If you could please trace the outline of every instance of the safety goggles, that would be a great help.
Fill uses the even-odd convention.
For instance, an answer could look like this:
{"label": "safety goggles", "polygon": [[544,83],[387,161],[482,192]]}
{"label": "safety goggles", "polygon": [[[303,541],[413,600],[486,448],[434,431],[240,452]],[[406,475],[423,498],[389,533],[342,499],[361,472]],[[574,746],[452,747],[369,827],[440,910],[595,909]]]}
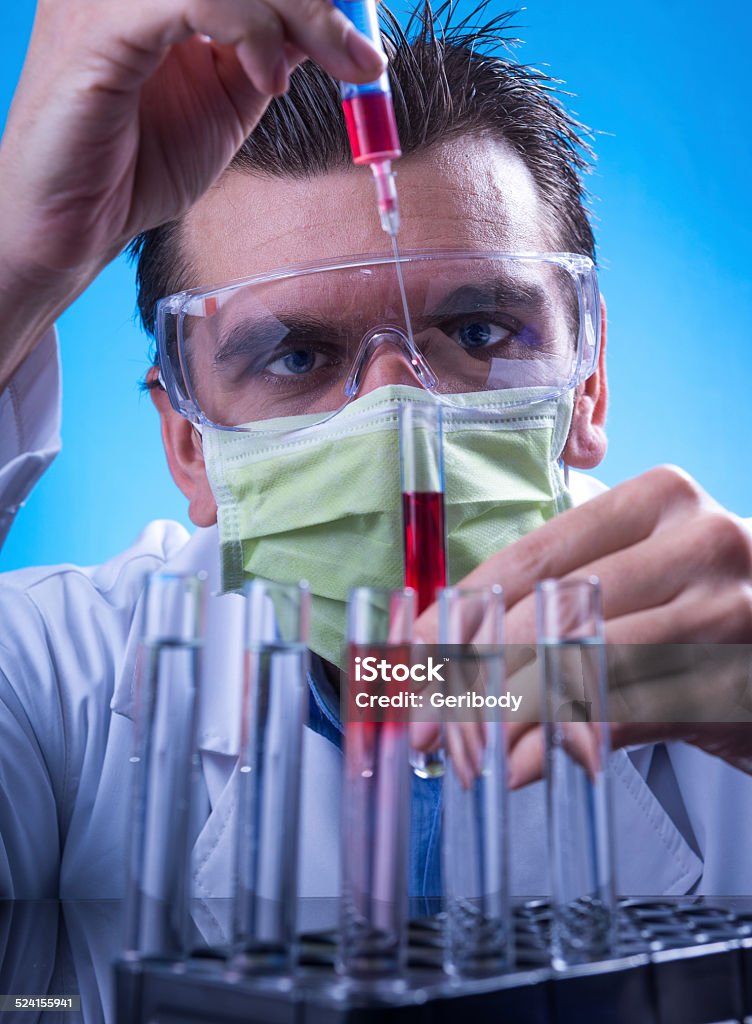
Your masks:
{"label": "safety goggles", "polygon": [[157,304],[156,331],[160,377],[174,408],[192,422],[232,430],[272,430],[276,420],[305,414],[310,424],[330,418],[362,392],[376,360],[389,355],[395,383],[415,384],[451,406],[455,395],[483,394],[508,390],[511,406],[519,389],[534,388],[535,401],[547,401],[578,385],[595,371],[600,337],[600,301],[595,267],[587,256],[565,253],[521,254],[469,251],[413,250],[399,256],[412,328],[404,320],[394,257],[378,255],[284,268],[212,289],[192,289],[163,299]]}

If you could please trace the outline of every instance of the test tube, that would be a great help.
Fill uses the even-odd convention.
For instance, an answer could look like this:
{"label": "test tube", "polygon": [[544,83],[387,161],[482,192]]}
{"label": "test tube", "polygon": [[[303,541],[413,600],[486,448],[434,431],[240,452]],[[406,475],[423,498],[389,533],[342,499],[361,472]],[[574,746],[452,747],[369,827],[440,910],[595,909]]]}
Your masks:
{"label": "test tube", "polygon": [[195,820],[201,774],[196,741],[197,692],[205,606],[204,575],[165,573],[148,578],[144,599],[144,615],[134,698],[134,744],[131,758],[132,818],[126,913],[126,955],[180,958],[189,951],[190,854],[200,823]]}
{"label": "test tube", "polygon": [[[452,757],[448,757],[444,785],[444,815],[442,839],[446,924],[445,967],[449,974],[460,979],[497,974],[511,967],[512,957],[508,878],[508,812],[504,726],[500,711],[483,710],[473,722],[466,711],[467,721],[446,723],[447,733],[453,730],[457,743],[465,742],[459,726],[463,726],[467,743],[479,744],[480,772],[468,786],[461,776]],[[468,688],[485,697],[501,697],[504,678],[503,637],[503,593],[499,585],[474,589],[448,588],[439,592],[439,642],[450,657],[448,683],[460,692]]]}
{"label": "test tube", "polygon": [[[405,585],[415,590],[417,602],[416,613],[420,614],[436,600],[438,590],[447,584],[447,570],[442,418],[442,407],[437,403],[407,403],[400,407],[399,425]],[[443,773],[444,759],[442,751],[432,752],[411,751],[410,759],[414,772],[421,777],[439,776]]]}
{"label": "test tube", "polygon": [[251,973],[287,973],[294,967],[297,902],[297,867],[302,745],[308,694],[310,593],[307,583],[288,585],[257,578],[246,585],[246,656],[241,715],[241,734],[237,779],[238,804],[234,898],[235,966]]}
{"label": "test tube", "polygon": [[[408,724],[404,716],[386,713],[381,720],[347,720],[345,735],[345,769],[343,795],[343,838],[342,857],[343,893],[338,970],[353,982],[399,985],[405,958],[409,814]],[[395,664],[409,659],[414,619],[414,592],[408,589],[394,591],[364,587],[351,591],[347,615],[348,663],[350,686],[354,686],[356,658],[372,657]]]}
{"label": "test tube", "polygon": [[549,830],[549,860],[552,895],[551,958],[555,970],[607,956],[612,949],[614,922],[614,874],[609,792],[608,759],[610,751],[606,691],[606,670],[600,585],[595,577],[583,579],[541,581],[536,588],[536,625],[541,672],[546,748],[546,793]]}

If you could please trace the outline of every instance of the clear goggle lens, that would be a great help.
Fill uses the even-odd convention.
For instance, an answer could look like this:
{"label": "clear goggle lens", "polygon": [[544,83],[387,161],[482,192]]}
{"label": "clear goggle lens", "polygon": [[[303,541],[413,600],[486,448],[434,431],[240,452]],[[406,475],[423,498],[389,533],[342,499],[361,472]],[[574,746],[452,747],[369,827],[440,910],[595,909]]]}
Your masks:
{"label": "clear goggle lens", "polygon": [[404,322],[393,260],[382,258],[269,275],[211,291],[186,293],[171,300],[170,314],[161,314],[160,361],[173,404],[188,417],[231,429],[284,417],[317,414],[326,419],[375,382],[413,384],[443,396],[450,403],[453,395],[535,387],[542,398],[573,387],[595,369],[598,332],[597,286],[592,265],[586,257],[555,254],[544,256],[457,255],[405,254],[401,261],[413,330]]}

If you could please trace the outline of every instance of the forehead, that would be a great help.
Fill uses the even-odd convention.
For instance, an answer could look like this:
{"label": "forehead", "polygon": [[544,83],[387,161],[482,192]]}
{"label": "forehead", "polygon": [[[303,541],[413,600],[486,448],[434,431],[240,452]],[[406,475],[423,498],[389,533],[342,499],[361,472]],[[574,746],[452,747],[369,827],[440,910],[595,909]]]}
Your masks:
{"label": "forehead", "polygon": [[[303,181],[274,178],[267,179],[237,171],[229,172],[185,215],[181,243],[183,260],[191,269],[191,279],[183,283],[185,287],[218,284],[291,264],[368,253],[383,253],[388,245],[376,212],[374,187],[368,168],[353,168]],[[404,248],[448,248],[528,252],[554,249],[549,219],[531,175],[523,161],[504,144],[481,139],[463,138],[400,161],[396,165],[401,215],[400,246]]]}

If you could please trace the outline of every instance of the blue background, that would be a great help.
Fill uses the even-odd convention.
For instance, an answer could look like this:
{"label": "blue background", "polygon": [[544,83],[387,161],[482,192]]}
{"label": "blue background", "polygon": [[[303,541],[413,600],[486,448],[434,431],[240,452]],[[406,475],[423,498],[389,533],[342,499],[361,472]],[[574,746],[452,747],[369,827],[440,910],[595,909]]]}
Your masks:
{"label": "blue background", "polygon": [[[752,364],[748,337],[752,321],[750,181],[752,123],[747,70],[752,19],[745,2],[712,9],[696,0],[664,0],[640,7],[590,0],[570,5],[557,0],[531,0],[515,21],[526,44],[517,54],[525,63],[546,64],[578,97],[570,102],[582,120],[604,133],[597,138],[598,166],[591,179],[602,286],[609,304],[610,450],[597,475],[610,485],[666,460],[682,465],[728,508],[752,516],[752,476],[750,466]],[[151,518],[172,518],[187,522],[185,501],[169,477],[150,400],[139,394],[138,382],[147,364],[149,342],[135,324],[133,272],[122,258],[114,263],[60,320],[64,377],[64,448],[18,518],[0,558],[0,568],[65,561],[89,564],[105,559],[127,546]],[[0,55],[0,115],[4,116],[20,71],[35,5],[29,0],[6,5]]]}

